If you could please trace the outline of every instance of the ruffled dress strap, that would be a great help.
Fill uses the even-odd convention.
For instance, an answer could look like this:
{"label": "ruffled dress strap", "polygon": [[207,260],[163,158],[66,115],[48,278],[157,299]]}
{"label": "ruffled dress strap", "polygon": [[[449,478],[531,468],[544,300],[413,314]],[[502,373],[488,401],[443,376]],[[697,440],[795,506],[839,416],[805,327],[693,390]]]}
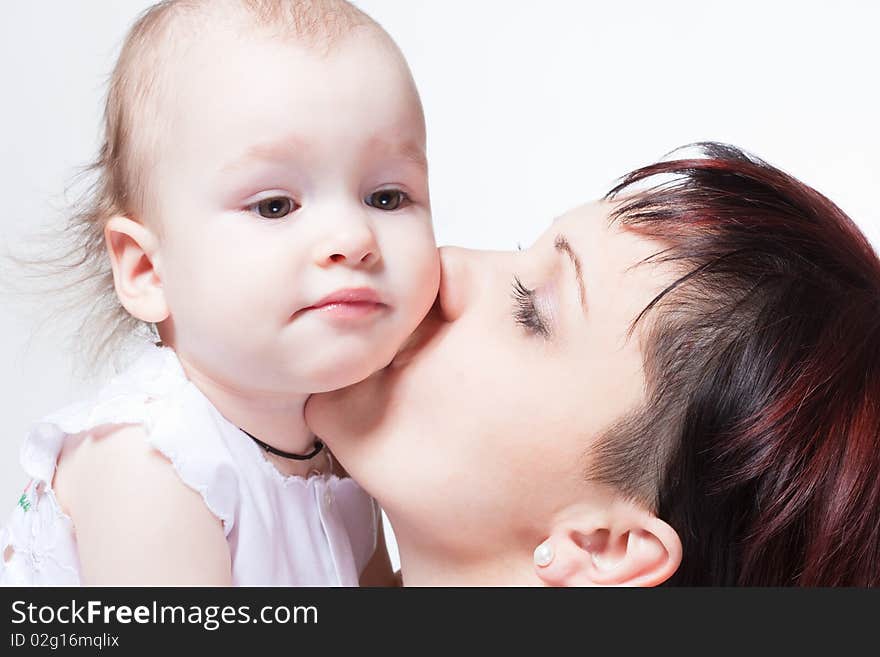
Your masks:
{"label": "ruffled dress strap", "polygon": [[105,385],[94,400],[69,406],[44,418],[35,425],[22,446],[21,463],[29,477],[50,487],[58,457],[66,437],[108,425],[137,424],[143,426],[149,444],[168,459],[183,482],[200,493],[210,511],[223,522],[224,532],[227,536],[234,526],[238,496],[238,476],[231,456],[216,428],[216,415],[207,401],[187,378],[175,353],[169,348],[148,344],[131,365]]}

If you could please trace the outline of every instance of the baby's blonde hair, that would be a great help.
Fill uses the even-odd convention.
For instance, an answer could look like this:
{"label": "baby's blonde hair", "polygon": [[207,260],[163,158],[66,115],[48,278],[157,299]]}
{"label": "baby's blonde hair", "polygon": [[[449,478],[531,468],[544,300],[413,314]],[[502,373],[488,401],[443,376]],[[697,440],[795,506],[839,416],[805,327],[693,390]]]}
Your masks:
{"label": "baby's blonde hair", "polygon": [[69,214],[62,255],[51,261],[56,272],[75,275],[63,288],[75,292],[77,302],[70,305],[86,309],[77,337],[85,343],[83,353],[90,364],[97,365],[131,335],[143,334],[156,339],[156,328],[133,317],[122,307],[115,294],[113,276],[104,241],[104,224],[113,216],[122,215],[147,223],[153,211],[149,188],[151,164],[155,161],[163,126],[160,108],[166,88],[163,83],[168,64],[202,28],[207,19],[234,21],[236,26],[259,28],[278,38],[293,39],[307,47],[327,52],[344,37],[358,28],[372,29],[392,41],[376,22],[345,0],[165,0],[146,9],[129,30],[109,79],[103,119],[103,139],[97,158],[81,171],[91,182]]}

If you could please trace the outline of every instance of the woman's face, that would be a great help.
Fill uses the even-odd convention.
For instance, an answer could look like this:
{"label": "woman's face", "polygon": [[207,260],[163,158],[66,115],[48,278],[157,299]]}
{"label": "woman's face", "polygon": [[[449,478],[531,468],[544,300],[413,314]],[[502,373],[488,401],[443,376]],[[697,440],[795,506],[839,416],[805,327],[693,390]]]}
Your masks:
{"label": "woman's face", "polygon": [[326,441],[352,476],[377,498],[393,522],[398,541],[423,541],[462,554],[486,549],[487,543],[520,542],[534,548],[547,524],[577,503],[600,493],[583,479],[593,438],[645,396],[640,341],[643,323],[628,341],[626,332],[634,318],[673,278],[656,264],[634,265],[663,246],[608,223],[609,204],[599,203],[578,208],[557,219],[530,249],[518,252],[486,252],[442,248],[442,280],[437,303],[392,364],[354,387],[311,397],[305,415],[314,432]]}

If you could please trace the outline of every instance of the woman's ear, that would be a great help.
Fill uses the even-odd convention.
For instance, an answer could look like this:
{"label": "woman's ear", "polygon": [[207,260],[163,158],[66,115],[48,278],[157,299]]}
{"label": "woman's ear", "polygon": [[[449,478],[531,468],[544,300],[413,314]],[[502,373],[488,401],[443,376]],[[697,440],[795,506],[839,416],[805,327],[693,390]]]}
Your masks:
{"label": "woman's ear", "polygon": [[141,224],[125,216],[115,216],[107,221],[104,230],[105,241],[111,262],[116,293],[122,305],[131,315],[145,322],[157,323],[167,319],[169,312],[161,279],[157,270],[158,242],[153,232]]}
{"label": "woman's ear", "polygon": [[534,566],[537,576],[548,586],[656,586],[668,579],[678,569],[683,555],[680,537],[672,527],[649,512],[629,502],[620,502],[606,512],[598,513],[586,511],[580,516],[570,517],[555,526],[549,537],[535,549]]}

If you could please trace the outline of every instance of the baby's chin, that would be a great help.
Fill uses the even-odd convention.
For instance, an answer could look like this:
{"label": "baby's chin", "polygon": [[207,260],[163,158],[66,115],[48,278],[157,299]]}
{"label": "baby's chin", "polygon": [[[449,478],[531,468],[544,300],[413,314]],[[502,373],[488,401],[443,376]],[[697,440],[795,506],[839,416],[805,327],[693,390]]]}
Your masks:
{"label": "baby's chin", "polygon": [[378,347],[364,354],[360,349],[346,354],[341,350],[335,351],[330,359],[324,359],[305,369],[304,378],[307,383],[307,392],[312,393],[327,393],[355,385],[388,366],[395,356],[395,351]]}

